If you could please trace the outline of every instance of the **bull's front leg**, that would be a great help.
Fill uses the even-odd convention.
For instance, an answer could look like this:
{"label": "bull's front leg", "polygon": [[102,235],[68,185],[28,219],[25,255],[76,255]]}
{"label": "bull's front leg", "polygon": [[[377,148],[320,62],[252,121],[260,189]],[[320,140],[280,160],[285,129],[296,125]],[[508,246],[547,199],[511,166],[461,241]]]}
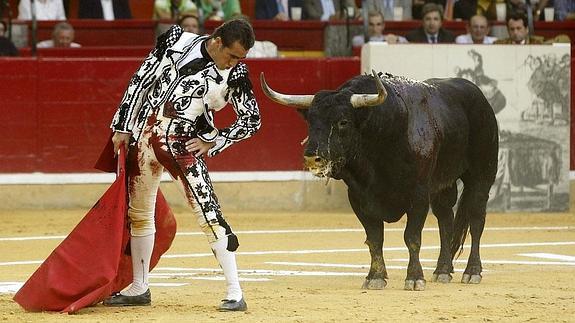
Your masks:
{"label": "bull's front leg", "polygon": [[422,267],[419,259],[419,255],[421,246],[421,234],[429,208],[429,196],[423,190],[419,190],[417,197],[412,202],[412,206],[407,214],[408,219],[406,228],[404,232],[404,240],[409,252],[409,262],[407,270],[407,274],[404,287],[405,290],[412,290],[421,291],[425,290],[425,286],[426,282],[424,278]]}
{"label": "bull's front leg", "polygon": [[384,289],[387,283],[386,280],[388,277],[383,257],[383,221],[379,220],[369,221],[366,223],[360,219],[366,232],[366,244],[369,248],[371,259],[371,263],[369,272],[362,286],[363,289]]}
{"label": "bull's front leg", "polygon": [[[357,217],[363,226],[366,233],[366,243],[369,248],[371,259],[371,263],[369,272],[362,286],[363,289],[383,289],[387,284],[386,280],[388,277],[383,257],[383,220],[378,218],[376,215],[371,215],[361,207],[361,197],[364,194],[355,194],[349,189],[348,194],[350,203]],[[364,205],[369,204],[364,202]]]}

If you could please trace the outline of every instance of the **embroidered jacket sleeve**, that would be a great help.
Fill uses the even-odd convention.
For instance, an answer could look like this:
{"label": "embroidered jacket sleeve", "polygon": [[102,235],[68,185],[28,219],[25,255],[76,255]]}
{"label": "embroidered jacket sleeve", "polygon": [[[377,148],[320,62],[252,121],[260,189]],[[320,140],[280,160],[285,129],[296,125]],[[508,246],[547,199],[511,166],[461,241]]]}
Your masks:
{"label": "embroidered jacket sleeve", "polygon": [[258,131],[261,126],[261,120],[257,103],[252,89],[252,85],[249,79],[247,66],[243,63],[238,63],[232,70],[228,78],[228,89],[225,100],[231,103],[237,116],[235,122],[227,128],[220,129],[215,141],[216,145],[208,151],[208,156],[211,157],[219,153],[234,143],[250,137]]}
{"label": "embroidered jacket sleeve", "polygon": [[136,122],[136,117],[149,90],[157,78],[161,61],[167,49],[174,45],[181,36],[183,32],[180,26],[175,25],[163,34],[158,37],[156,45],[132,77],[124,94],[117,111],[112,121],[111,128],[115,131],[128,133],[131,132]]}

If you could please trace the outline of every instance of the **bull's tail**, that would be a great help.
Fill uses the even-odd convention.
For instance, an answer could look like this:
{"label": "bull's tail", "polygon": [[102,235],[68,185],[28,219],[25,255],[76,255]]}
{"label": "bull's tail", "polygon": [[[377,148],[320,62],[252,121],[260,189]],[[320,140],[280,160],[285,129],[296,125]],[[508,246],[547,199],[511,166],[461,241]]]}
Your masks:
{"label": "bull's tail", "polygon": [[[463,246],[466,239],[470,224],[470,220],[471,212],[467,208],[467,203],[463,203],[463,193],[459,200],[456,215],[454,221],[454,227],[451,243],[451,256],[452,260],[459,257],[463,250]],[[465,188],[464,191],[465,194]]]}

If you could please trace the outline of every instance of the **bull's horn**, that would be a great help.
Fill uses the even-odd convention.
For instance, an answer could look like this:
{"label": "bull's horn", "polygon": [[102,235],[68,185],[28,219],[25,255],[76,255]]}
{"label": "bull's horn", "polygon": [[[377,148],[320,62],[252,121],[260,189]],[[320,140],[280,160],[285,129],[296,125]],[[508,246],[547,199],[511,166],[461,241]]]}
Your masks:
{"label": "bull's horn", "polygon": [[310,107],[314,97],[314,95],[288,95],[277,92],[270,88],[267,84],[264,77],[263,71],[260,75],[261,86],[263,91],[266,95],[268,97],[275,102],[280,104],[294,107],[300,109],[307,109]]}
{"label": "bull's horn", "polygon": [[374,76],[377,86],[378,90],[378,94],[353,94],[350,99],[351,105],[355,108],[369,107],[378,105],[382,104],[385,100],[387,96],[387,92],[380,78],[374,70],[372,70],[373,78]]}

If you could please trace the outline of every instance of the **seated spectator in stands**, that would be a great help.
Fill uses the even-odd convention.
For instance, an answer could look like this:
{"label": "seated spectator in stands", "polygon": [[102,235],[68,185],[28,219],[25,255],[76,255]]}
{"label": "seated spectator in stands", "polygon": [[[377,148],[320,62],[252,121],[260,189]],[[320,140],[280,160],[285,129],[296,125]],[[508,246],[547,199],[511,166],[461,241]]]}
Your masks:
{"label": "seated spectator in stands", "polygon": [[494,44],[540,44],[542,43],[541,39],[535,37],[529,36],[528,22],[528,18],[524,13],[520,12],[513,12],[508,14],[506,19],[507,29],[509,36],[508,38],[495,41]]}
{"label": "seated spectator in stands", "polygon": [[54,26],[52,34],[52,39],[39,42],[37,45],[38,48],[76,48],[81,47],[81,45],[73,42],[74,38],[74,28],[69,23],[65,22],[60,22]]}
{"label": "seated spectator in stands", "polygon": [[422,9],[422,25],[421,27],[410,32],[406,35],[407,41],[415,43],[453,43],[455,38],[451,32],[442,27],[443,17],[443,10],[442,6],[434,3],[426,3]]}
{"label": "seated spectator in stands", "polygon": [[[527,14],[527,6],[525,2],[525,0],[506,0],[507,5],[507,9],[506,10],[508,14],[516,12]],[[495,1],[498,2],[500,1]],[[531,1],[534,2],[536,1]]]}
{"label": "seated spectator in stands", "polygon": [[193,0],[154,0],[154,19],[167,19],[176,20],[180,17],[184,15],[198,15],[198,8]]}
{"label": "seated spectator in stands", "polygon": [[486,17],[482,15],[474,15],[468,22],[467,27],[467,34],[456,36],[455,42],[459,44],[492,44],[498,38],[489,36],[488,35],[490,31],[490,27]]}
{"label": "seated spectator in stands", "polygon": [[201,8],[204,16],[204,20],[228,20],[232,18],[236,18],[242,15],[241,9],[240,5],[239,0],[199,0],[201,4]]}
{"label": "seated spectator in stands", "polygon": [[[35,15],[37,20],[66,20],[66,17],[63,2],[62,0],[34,0],[35,8]],[[31,0],[20,0],[18,8],[19,13],[18,18],[20,20],[32,20]]]}
{"label": "seated spectator in stands", "polygon": [[[412,0],[366,0],[366,8],[362,8],[362,10],[368,9],[368,12],[377,11],[383,13],[385,21],[404,20],[412,20]],[[395,19],[394,8],[401,8],[401,19]]]}
{"label": "seated spectator in stands", "polygon": [[0,56],[19,56],[19,52],[12,41],[6,37],[7,25],[5,22],[0,20]]}
{"label": "seated spectator in stands", "polygon": [[303,7],[303,0],[255,0],[255,20],[273,20],[286,21],[291,19],[291,7]]}
{"label": "seated spectator in stands", "polygon": [[[407,43],[407,40],[401,36],[397,36],[393,34],[384,35],[383,33],[385,26],[384,17],[381,12],[377,11],[370,11],[368,15],[368,22],[369,42],[386,42],[391,44],[400,43]],[[363,33],[362,35],[357,35],[353,37],[352,42],[352,47],[359,47],[363,45],[365,41]]]}
{"label": "seated spectator in stands", "polygon": [[575,1],[571,0],[540,0],[537,6],[537,15],[533,15],[543,22],[544,18],[544,7],[550,7],[554,8],[554,20],[558,21],[571,20],[575,20]]}
{"label": "seated spectator in stands", "polygon": [[554,0],[554,12],[555,20],[559,21],[570,20],[575,20],[575,1],[571,0]]}
{"label": "seated spectator in stands", "polygon": [[[477,14],[485,14],[481,7],[486,4],[486,11],[492,1],[506,1],[504,0],[413,0],[412,13],[412,18],[418,20],[422,19],[422,9],[425,4],[430,3],[435,3],[442,6],[444,9],[444,20],[468,20],[473,16]],[[450,11],[449,9],[451,5],[452,9]]]}
{"label": "seated spectator in stands", "polygon": [[102,19],[106,20],[125,19],[130,19],[132,18],[129,1],[127,0],[79,0],[78,14],[78,18],[83,19]]}
{"label": "seated spectator in stands", "polygon": [[191,15],[185,15],[180,17],[178,21],[178,25],[186,32],[194,33],[199,35],[200,33],[200,24],[199,19],[197,16]]}
{"label": "seated spectator in stands", "polygon": [[303,0],[303,16],[307,18],[304,19],[313,20],[317,20],[326,21],[336,19],[345,19],[345,11],[341,8],[346,8],[353,7],[357,13],[355,2],[354,0]]}
{"label": "seated spectator in stands", "polygon": [[[466,21],[471,19],[474,15],[478,14],[478,0],[454,0],[453,7],[453,15],[452,20],[462,19]],[[446,6],[448,5],[446,2]]]}

